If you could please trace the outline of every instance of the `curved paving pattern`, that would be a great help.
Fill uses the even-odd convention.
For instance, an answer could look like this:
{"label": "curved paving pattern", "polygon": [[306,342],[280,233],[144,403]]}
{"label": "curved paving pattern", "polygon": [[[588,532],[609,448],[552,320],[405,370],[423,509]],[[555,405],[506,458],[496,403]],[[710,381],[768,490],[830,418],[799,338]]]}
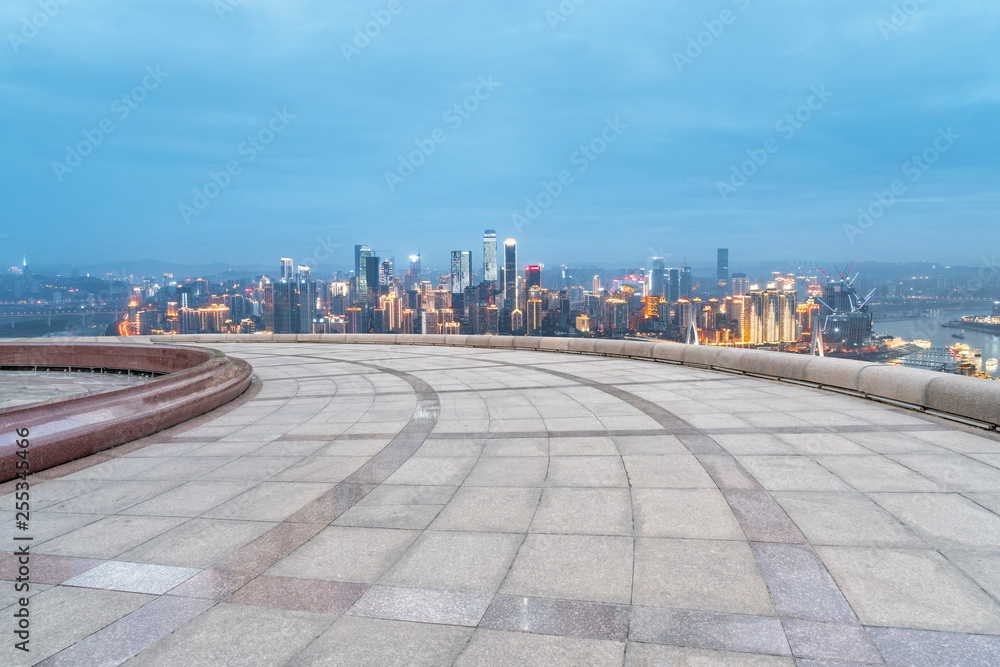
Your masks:
{"label": "curved paving pattern", "polygon": [[[1000,662],[1000,447],[997,435],[861,399],[764,380],[649,362],[485,349],[271,343],[211,345],[251,362],[260,381],[244,398],[214,413],[104,454],[58,468],[33,490],[32,660],[1,647],[3,664],[210,664],[473,664],[992,665]],[[13,523],[11,485],[3,485],[0,510],[9,539]],[[8,555],[0,563],[0,578],[14,579],[16,565]],[[2,617],[10,618],[13,588],[5,586]]]}

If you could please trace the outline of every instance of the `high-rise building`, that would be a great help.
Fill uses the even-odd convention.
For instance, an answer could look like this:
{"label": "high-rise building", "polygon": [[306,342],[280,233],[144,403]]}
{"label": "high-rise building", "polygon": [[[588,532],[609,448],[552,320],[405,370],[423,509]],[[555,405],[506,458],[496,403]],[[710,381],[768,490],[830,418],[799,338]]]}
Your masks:
{"label": "high-rise building", "polygon": [[541,331],[541,322],[542,302],[538,299],[530,299],[527,303],[527,329],[529,334],[534,334]]}
{"label": "high-rise building", "polygon": [[531,266],[525,267],[525,289],[528,290],[534,287],[541,287],[541,266],[535,265]]}
{"label": "high-rise building", "polygon": [[280,280],[294,280],[295,276],[293,270],[293,260],[290,258],[286,258],[282,257],[280,261]]}
{"label": "high-rise building", "polygon": [[451,251],[451,289],[452,295],[461,294],[464,296],[464,290],[472,285],[472,251]]}
{"label": "high-rise building", "polygon": [[368,292],[368,283],[367,258],[372,257],[374,253],[367,245],[355,245],[355,276],[358,294],[358,298],[362,300],[366,299]]}
{"label": "high-rise building", "polygon": [[373,254],[370,254],[363,258],[363,273],[365,277],[365,290],[362,290],[359,285],[359,298],[367,302],[372,303],[377,302],[378,296],[380,292],[380,283],[381,259]]}
{"label": "high-rise building", "polygon": [[274,319],[273,333],[282,334],[300,333],[299,306],[297,284],[294,279],[279,281],[273,285],[274,293],[273,299]]}
{"label": "high-rise building", "polygon": [[993,306],[992,317],[1000,317],[1000,301],[996,301]]}
{"label": "high-rise building", "polygon": [[297,305],[299,320],[296,333],[313,333],[313,323],[316,318],[317,288],[317,282],[311,279],[311,269],[307,266],[299,266],[297,278]]}
{"label": "high-rise building", "polygon": [[495,230],[485,230],[484,235],[483,274],[483,281],[496,285],[498,280],[497,261],[497,238]]}
{"label": "high-rise building", "polygon": [[516,240],[512,238],[508,238],[505,242],[504,251],[504,305],[507,310],[512,310],[517,307],[517,285],[519,275],[517,269],[517,253]]}
{"label": "high-rise building", "polygon": [[669,281],[668,279],[666,299],[671,303],[675,303],[680,300],[681,296],[680,291],[680,270],[672,268],[668,270]]}
{"label": "high-rise building", "polygon": [[693,287],[691,268],[688,266],[683,266],[680,270],[680,286],[680,299],[691,299]]}
{"label": "high-rise building", "polygon": [[719,288],[723,291],[729,286],[729,248],[720,248],[717,252],[717,279]]}
{"label": "high-rise building", "polygon": [[738,274],[733,274],[731,282],[731,290],[733,296],[746,296],[749,291],[749,279],[745,273],[736,273]]}
{"label": "high-rise building", "polygon": [[600,276],[596,275],[593,277],[592,288],[592,294],[597,295],[600,291],[601,287],[601,283]]}
{"label": "high-rise building", "polygon": [[657,298],[665,296],[664,283],[664,271],[665,269],[664,258],[655,256],[652,260],[652,267],[650,277],[650,288],[649,295]]}

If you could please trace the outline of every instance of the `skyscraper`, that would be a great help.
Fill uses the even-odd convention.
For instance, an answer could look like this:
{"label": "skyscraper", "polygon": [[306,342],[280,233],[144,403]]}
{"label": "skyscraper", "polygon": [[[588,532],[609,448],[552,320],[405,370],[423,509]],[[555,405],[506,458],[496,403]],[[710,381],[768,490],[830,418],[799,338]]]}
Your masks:
{"label": "skyscraper", "polygon": [[655,256],[652,260],[652,268],[650,278],[650,296],[657,297],[662,297],[665,295],[664,286],[664,258]]}
{"label": "skyscraper", "polygon": [[680,273],[678,269],[671,268],[668,271],[669,278],[667,288],[667,300],[672,303],[676,302],[681,298],[680,293],[680,281],[679,277]]}
{"label": "skyscraper", "polygon": [[692,294],[692,279],[691,268],[688,266],[683,266],[680,270],[680,286],[679,284],[680,291],[679,298],[686,299],[690,299]]}
{"label": "skyscraper", "polygon": [[495,230],[485,230],[484,237],[483,272],[483,280],[486,282],[496,284],[498,280],[497,261],[497,238]]}
{"label": "skyscraper", "polygon": [[525,290],[529,289],[533,287],[541,287],[541,266],[535,265],[525,267]]}
{"label": "skyscraper", "polygon": [[507,310],[513,310],[517,304],[517,284],[518,280],[516,239],[509,238],[505,240],[504,255],[504,277],[505,281],[504,288],[504,305]]}
{"label": "skyscraper", "polygon": [[472,272],[471,268],[472,256],[472,251],[451,251],[451,291],[453,295],[459,294],[463,295],[466,288],[472,286]]}
{"label": "skyscraper", "polygon": [[281,262],[280,271],[280,280],[293,280],[295,277],[293,270],[293,260],[290,258],[283,258],[279,261]]}
{"label": "skyscraper", "polygon": [[718,285],[723,292],[729,286],[729,250],[726,248],[720,248],[717,252],[717,277]]}
{"label": "skyscraper", "polygon": [[366,264],[367,258],[373,256],[372,250],[367,245],[355,245],[355,275],[358,294],[358,298],[362,300],[366,298],[368,289]]}

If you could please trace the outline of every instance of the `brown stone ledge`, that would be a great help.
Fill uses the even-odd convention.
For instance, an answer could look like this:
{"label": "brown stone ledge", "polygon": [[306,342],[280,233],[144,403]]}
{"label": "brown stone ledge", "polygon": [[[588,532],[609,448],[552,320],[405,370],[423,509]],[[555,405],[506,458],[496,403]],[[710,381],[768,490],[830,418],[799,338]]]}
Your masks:
{"label": "brown stone ledge", "polygon": [[153,379],[121,389],[24,405],[0,411],[0,482],[13,479],[17,471],[17,430],[26,428],[30,430],[28,454],[31,472],[36,472],[99,452],[152,434],[208,412],[241,395],[251,383],[252,367],[246,362],[214,350],[164,345],[139,345],[123,343],[11,342],[0,344],[0,366],[38,367],[102,368],[164,374]]}

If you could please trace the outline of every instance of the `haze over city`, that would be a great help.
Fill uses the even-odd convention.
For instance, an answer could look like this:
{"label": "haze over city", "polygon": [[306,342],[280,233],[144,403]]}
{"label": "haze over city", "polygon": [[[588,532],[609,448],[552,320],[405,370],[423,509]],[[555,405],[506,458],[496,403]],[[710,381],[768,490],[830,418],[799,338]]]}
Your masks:
{"label": "haze over city", "polygon": [[321,272],[350,267],[355,242],[375,243],[384,256],[442,257],[488,228],[516,237],[538,263],[633,266],[659,255],[710,266],[716,246],[729,245],[748,261],[808,258],[817,261],[932,261],[978,267],[995,229],[1000,53],[994,46],[1000,10],[995,3],[875,2],[856,0],[821,7],[790,1],[638,2],[622,6],[578,0],[540,4],[518,0],[493,6],[399,0],[356,4],[295,0],[278,3],[249,0],[121,3],[18,0],[5,5],[6,41],[0,68],[7,155],[0,172],[7,197],[0,261],[10,267],[27,255],[36,266],[95,265],[157,260],[181,264],[272,265],[277,252],[310,257],[320,243],[333,248]]}

